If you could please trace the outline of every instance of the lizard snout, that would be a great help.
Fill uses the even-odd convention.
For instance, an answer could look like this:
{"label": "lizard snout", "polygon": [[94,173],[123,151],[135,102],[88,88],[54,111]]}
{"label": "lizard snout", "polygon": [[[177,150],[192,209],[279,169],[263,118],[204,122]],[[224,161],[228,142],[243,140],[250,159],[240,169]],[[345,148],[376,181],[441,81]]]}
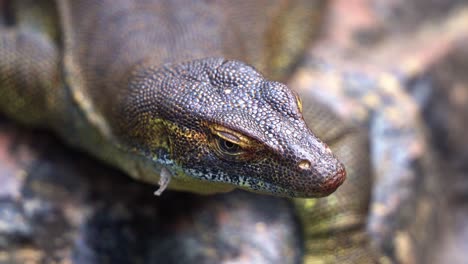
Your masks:
{"label": "lizard snout", "polygon": [[323,162],[314,163],[307,159],[303,159],[298,162],[297,166],[304,178],[298,183],[302,186],[297,186],[298,188],[303,189],[303,191],[306,195],[304,196],[321,197],[326,196],[332,193],[345,181],[346,177],[346,171],[343,165],[337,160],[333,158],[333,159]]}
{"label": "lizard snout", "polygon": [[[295,177],[290,178],[289,187],[295,191],[298,197],[324,197],[336,191],[346,179],[346,171],[344,166],[337,158],[326,144],[312,138],[312,144],[305,144],[295,148],[296,153],[295,166]],[[301,147],[305,145],[307,148]]]}
{"label": "lizard snout", "polygon": [[346,171],[343,166],[342,168],[338,169],[334,175],[329,176],[323,185],[323,191],[324,195],[328,195],[332,193],[345,181],[346,177]]}

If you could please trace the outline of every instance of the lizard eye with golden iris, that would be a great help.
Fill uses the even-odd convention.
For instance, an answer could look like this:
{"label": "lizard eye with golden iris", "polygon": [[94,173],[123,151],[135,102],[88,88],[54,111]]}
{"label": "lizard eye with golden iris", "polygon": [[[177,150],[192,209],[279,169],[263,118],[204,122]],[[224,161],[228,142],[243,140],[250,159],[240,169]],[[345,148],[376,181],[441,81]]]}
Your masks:
{"label": "lizard eye with golden iris", "polygon": [[232,155],[237,155],[241,153],[242,151],[241,147],[238,145],[234,143],[221,138],[218,138],[217,141],[218,149],[225,154]]}

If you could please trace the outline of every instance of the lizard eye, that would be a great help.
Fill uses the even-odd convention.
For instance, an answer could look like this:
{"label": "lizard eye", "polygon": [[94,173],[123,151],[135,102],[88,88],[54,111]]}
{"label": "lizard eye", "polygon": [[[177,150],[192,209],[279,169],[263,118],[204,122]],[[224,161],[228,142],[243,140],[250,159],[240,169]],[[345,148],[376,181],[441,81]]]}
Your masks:
{"label": "lizard eye", "polygon": [[220,138],[218,138],[217,141],[217,146],[221,153],[222,152],[223,154],[232,155],[238,155],[242,153],[243,152],[241,147],[238,145],[230,141]]}
{"label": "lizard eye", "polygon": [[220,158],[229,160],[230,161],[235,161],[252,160],[258,157],[258,156],[254,154],[262,149],[262,146],[254,140],[246,136],[241,133],[226,127],[216,124],[210,125],[210,129],[213,135],[212,140],[210,140],[212,148],[216,151],[215,152]]}

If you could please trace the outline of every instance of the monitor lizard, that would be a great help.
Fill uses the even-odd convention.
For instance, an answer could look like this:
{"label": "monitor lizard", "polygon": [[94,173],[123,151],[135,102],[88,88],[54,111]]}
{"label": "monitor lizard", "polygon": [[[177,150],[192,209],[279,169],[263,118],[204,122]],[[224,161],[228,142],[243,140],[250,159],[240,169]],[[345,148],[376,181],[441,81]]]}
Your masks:
{"label": "monitor lizard", "polygon": [[[139,180],[162,184],[159,195],[170,178],[169,188],[204,193],[229,191],[236,186],[253,191],[291,197],[318,197],[332,193],[346,178],[341,161],[346,168],[348,179],[336,196],[319,200],[296,200],[306,225],[306,232],[315,238],[307,244],[308,261],[344,260],[362,263],[375,261],[362,232],[372,185],[367,135],[336,115],[330,107],[305,94],[301,101],[294,92],[280,83],[266,81],[264,77],[285,81],[303,50],[313,36],[315,28],[301,26],[318,18],[324,1],[238,2],[239,6],[231,6],[227,1],[194,3],[181,1],[121,1],[73,1],[39,1],[39,5],[17,0],[19,14],[7,19],[1,35],[0,58],[1,88],[0,106],[3,112],[24,123],[54,130],[68,143],[83,149],[123,170]],[[298,153],[312,155],[299,148],[289,153],[282,146],[299,146],[288,134],[304,133],[302,144],[309,138],[323,155],[308,162],[297,158]],[[300,171],[310,169],[320,171],[320,176],[336,176],[334,180],[317,183],[310,176],[308,183],[297,179],[297,172],[290,170],[292,164]],[[137,87],[153,87],[160,82],[164,88],[155,93],[138,93],[151,90]],[[175,90],[174,86],[183,87],[190,83],[199,90],[192,94],[189,89]],[[242,179],[239,172],[243,171],[249,166],[249,179]],[[315,161],[333,164],[331,172],[321,171],[328,168]],[[386,242],[393,233],[388,231],[378,240]],[[267,107],[272,116],[261,116],[262,107]],[[327,141],[340,162],[319,139]],[[288,121],[289,117],[298,117],[299,127]],[[280,185],[271,185],[271,179],[288,181]],[[393,189],[373,193],[386,197]],[[215,103],[225,99],[229,99],[223,108]],[[165,171],[166,177],[160,182],[159,171]],[[379,236],[379,226],[369,233]],[[306,123],[318,137],[309,132]],[[283,164],[283,158],[294,163]],[[266,161],[274,165],[268,169]],[[337,253],[336,248],[344,249]]]}
{"label": "monitor lizard", "polygon": [[[285,53],[304,44],[311,34],[307,27],[296,27],[290,23],[298,23],[314,15],[321,2],[268,3],[264,17],[266,23],[259,23],[258,29],[249,25],[251,17],[241,11],[263,6],[260,2],[251,5],[247,2],[234,7],[227,2],[155,1],[56,1],[56,10],[45,12],[35,10],[55,3],[41,0],[40,4],[25,4],[19,15],[10,19],[13,26],[1,28],[0,51],[0,110],[10,116],[27,124],[50,128],[55,131],[68,143],[83,149],[123,170],[136,179],[159,184],[160,188],[155,193],[159,195],[167,188],[203,193],[225,192],[236,187],[256,192],[291,197],[319,197],[329,195],[342,184],[346,176],[344,167],[328,147],[308,128],[301,112],[302,104],[297,94],[281,83],[267,79],[249,63],[280,80],[279,70],[267,70],[276,65],[293,63],[280,58]],[[295,35],[299,43],[285,44],[276,39],[254,42],[271,32],[270,23],[286,21],[284,9],[301,9],[295,21],[283,24],[284,30],[299,28]],[[277,46],[278,52],[262,51],[262,45]]]}
{"label": "monitor lizard", "polygon": [[[432,152],[424,141],[424,127],[418,117],[417,108],[400,86],[418,75],[414,62],[420,60],[412,57],[407,65],[405,61],[396,66],[402,66],[396,74],[388,72],[373,72],[378,77],[372,81],[369,76],[338,70],[348,63],[344,58],[332,66],[311,67],[306,63],[306,67],[300,68],[290,85],[302,95],[303,115],[306,122],[321,139],[327,142],[346,167],[348,180],[338,191],[324,199],[315,200],[294,199],[303,218],[306,243],[306,263],[375,263],[377,258],[384,263],[393,262],[411,263],[423,258],[425,244],[431,244],[430,234],[420,227],[427,226],[437,205],[427,206],[427,197],[420,200],[421,192],[428,184],[434,162],[426,159]],[[13,93],[19,89],[2,90],[2,106],[19,120],[37,126],[52,128],[59,132],[70,128],[63,134],[68,142],[79,146],[80,139],[66,137],[89,131],[73,122],[90,122],[102,132],[108,131],[105,124],[108,119],[93,115],[98,112],[86,100],[88,94],[59,94],[77,86],[83,79],[73,79],[83,73],[62,71],[67,52],[62,20],[54,20],[58,15],[52,1],[41,1],[34,5],[27,1],[15,1],[15,5],[19,5],[19,13],[3,17],[6,27],[1,31],[12,35],[2,38],[2,45],[10,45],[2,57],[4,62],[24,62],[6,65],[16,74],[27,73],[27,69],[36,69],[33,74],[21,79],[27,83],[39,84],[40,88],[20,90],[34,96],[17,96]],[[285,80],[303,47],[315,29],[311,27],[302,27],[300,23],[312,23],[320,12],[320,5],[308,7],[307,2],[285,1],[281,4],[273,3],[276,9],[259,1],[252,3],[239,2],[239,7],[224,6],[223,12],[211,13],[211,21],[202,27],[211,28],[213,23],[222,21],[222,14],[229,18],[231,30],[221,33],[226,42],[218,45],[228,48],[222,52],[233,52],[232,57],[250,63],[270,79]],[[369,130],[370,149],[366,145],[366,135],[361,130],[358,134],[347,122],[336,117],[334,111],[360,123]],[[87,111],[79,111],[65,117],[59,110],[70,101]],[[433,45],[445,44],[453,30],[441,23],[441,31],[429,35],[446,36]],[[54,89],[51,97],[45,97],[44,86],[57,87],[56,83],[72,86],[65,89]],[[368,241],[385,254],[373,257],[375,250],[369,250]],[[413,34],[413,42],[430,43],[434,36],[421,41]],[[22,46],[12,47],[12,36],[17,36]],[[100,141],[99,134],[94,132],[86,139]],[[315,100],[314,93],[329,101],[324,104]],[[362,65],[353,65],[351,69],[362,69]],[[63,102],[56,98],[73,98]],[[46,79],[52,71],[54,78]],[[96,21],[87,21],[94,26]],[[32,48],[27,43],[37,44]],[[30,66],[35,63],[41,67]],[[176,56],[187,56],[181,53]],[[432,194],[429,200],[436,197]],[[221,27],[228,28],[224,23]]]}

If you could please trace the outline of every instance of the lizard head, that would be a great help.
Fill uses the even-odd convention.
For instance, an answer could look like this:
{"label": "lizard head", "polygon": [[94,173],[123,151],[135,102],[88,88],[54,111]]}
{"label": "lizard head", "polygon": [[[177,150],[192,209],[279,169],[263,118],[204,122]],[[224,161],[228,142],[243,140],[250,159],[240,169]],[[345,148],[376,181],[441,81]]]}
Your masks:
{"label": "lizard head", "polygon": [[[266,80],[252,67],[237,61],[231,61],[218,58],[211,58],[140,71],[135,77],[131,85],[136,91],[129,96],[131,109],[127,109],[126,113],[132,113],[128,120],[138,123],[135,131],[152,130],[165,131],[156,135],[150,131],[140,134],[145,145],[157,149],[163,147],[164,151],[159,153],[187,177],[202,180],[232,184],[251,191],[289,197],[318,197],[325,196],[333,192],[339,187],[346,177],[345,169],[328,147],[315,136],[305,123],[301,111],[301,102],[297,95],[283,84]],[[153,89],[143,89],[149,87],[158,87]]]}

